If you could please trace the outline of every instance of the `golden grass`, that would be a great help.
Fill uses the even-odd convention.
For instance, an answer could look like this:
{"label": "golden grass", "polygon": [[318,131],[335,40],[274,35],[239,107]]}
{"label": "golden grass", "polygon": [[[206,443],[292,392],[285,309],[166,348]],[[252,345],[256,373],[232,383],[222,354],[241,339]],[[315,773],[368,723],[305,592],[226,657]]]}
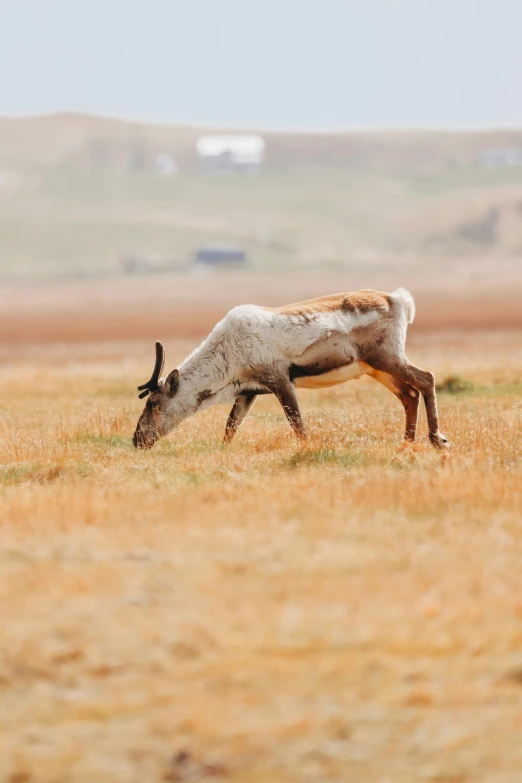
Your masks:
{"label": "golden grass", "polygon": [[[177,432],[147,453],[133,451],[129,440],[141,407],[133,388],[150,373],[150,344],[85,345],[72,362],[68,348],[42,346],[2,351],[0,429],[0,779],[14,783],[80,783],[223,779],[244,783],[312,781],[519,783],[522,766],[522,569],[522,419],[522,353],[520,333],[424,336],[411,346],[411,359],[443,376],[458,373],[475,385],[469,393],[439,396],[442,428],[454,444],[447,464],[426,442],[425,416],[422,411],[418,453],[399,453],[404,414],[391,394],[367,379],[328,391],[300,394],[310,433],[309,446],[299,450],[275,401],[261,398],[230,448],[220,446],[227,410],[214,408],[184,423]],[[185,354],[187,345],[172,342],[167,346],[171,362]]]}

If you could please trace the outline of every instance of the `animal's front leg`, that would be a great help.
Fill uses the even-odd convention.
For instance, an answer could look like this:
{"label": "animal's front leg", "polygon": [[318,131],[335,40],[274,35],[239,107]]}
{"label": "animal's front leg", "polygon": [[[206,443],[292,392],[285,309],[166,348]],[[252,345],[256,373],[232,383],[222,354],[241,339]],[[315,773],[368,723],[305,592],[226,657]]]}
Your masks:
{"label": "animal's front leg", "polygon": [[286,416],[296,435],[303,443],[306,439],[306,433],[299,407],[294,385],[287,379],[279,379],[272,381],[264,381],[264,385],[276,396],[282,406]]}
{"label": "animal's front leg", "polygon": [[230,443],[234,437],[238,429],[246,416],[252,407],[256,399],[257,394],[251,393],[237,396],[227,421],[224,439],[224,443]]}

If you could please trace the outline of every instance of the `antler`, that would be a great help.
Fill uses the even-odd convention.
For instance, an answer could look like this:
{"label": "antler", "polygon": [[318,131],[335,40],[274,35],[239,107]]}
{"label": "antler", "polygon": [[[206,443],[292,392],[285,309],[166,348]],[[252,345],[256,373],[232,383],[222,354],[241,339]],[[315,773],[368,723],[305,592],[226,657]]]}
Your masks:
{"label": "antler", "polygon": [[155,345],[156,351],[156,358],[154,370],[150,379],[148,382],[137,387],[140,392],[139,397],[140,399],[146,396],[151,392],[157,391],[159,387],[158,382],[164,366],[165,358],[165,351],[161,342],[156,341]]}

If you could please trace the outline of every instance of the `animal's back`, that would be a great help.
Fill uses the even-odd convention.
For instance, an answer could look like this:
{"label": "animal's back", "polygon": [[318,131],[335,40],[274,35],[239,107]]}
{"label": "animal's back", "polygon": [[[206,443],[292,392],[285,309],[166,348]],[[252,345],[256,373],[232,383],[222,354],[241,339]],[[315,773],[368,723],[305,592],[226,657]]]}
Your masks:
{"label": "animal's back", "polygon": [[282,347],[286,356],[294,360],[301,357],[305,363],[313,363],[315,354],[319,352],[323,356],[333,350],[334,354],[348,361],[353,360],[354,346],[350,336],[354,329],[360,330],[388,317],[393,306],[390,300],[390,295],[379,291],[365,290],[363,291],[334,294],[276,308],[267,309],[271,313],[278,332],[281,336]]}
{"label": "animal's back", "polygon": [[317,314],[325,314],[330,312],[339,313],[363,314],[373,310],[383,313],[389,312],[390,306],[390,298],[396,295],[368,289],[355,292],[347,292],[328,295],[283,306],[279,308],[274,308],[274,311],[286,316],[311,317]]}
{"label": "animal's back", "polygon": [[367,289],[361,291],[338,293],[275,308],[271,308],[254,305],[240,305],[232,309],[208,338],[210,343],[223,332],[232,339],[238,351],[238,361],[243,357],[248,364],[268,364],[282,360],[299,366],[314,367],[324,364],[326,370],[353,362],[358,358],[360,344],[370,344],[379,339],[381,331],[391,322],[396,321],[397,328],[402,333],[400,342],[405,338],[405,327],[412,319],[414,311],[413,299],[407,291],[401,288],[391,294]]}

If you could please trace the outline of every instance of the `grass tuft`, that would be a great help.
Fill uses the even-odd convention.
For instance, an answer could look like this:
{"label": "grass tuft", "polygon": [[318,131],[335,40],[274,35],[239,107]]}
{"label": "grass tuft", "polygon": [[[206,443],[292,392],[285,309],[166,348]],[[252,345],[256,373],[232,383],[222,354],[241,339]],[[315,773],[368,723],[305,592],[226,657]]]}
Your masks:
{"label": "grass tuft", "polygon": [[365,461],[364,455],[350,452],[339,452],[326,447],[315,449],[305,449],[290,456],[286,457],[282,460],[282,467],[288,469],[293,469],[305,467],[314,467],[331,466],[349,469],[363,465]]}
{"label": "grass tuft", "polygon": [[474,384],[459,375],[452,375],[445,378],[443,381],[436,385],[436,390],[438,393],[457,394],[467,393],[470,394],[474,392]]}

